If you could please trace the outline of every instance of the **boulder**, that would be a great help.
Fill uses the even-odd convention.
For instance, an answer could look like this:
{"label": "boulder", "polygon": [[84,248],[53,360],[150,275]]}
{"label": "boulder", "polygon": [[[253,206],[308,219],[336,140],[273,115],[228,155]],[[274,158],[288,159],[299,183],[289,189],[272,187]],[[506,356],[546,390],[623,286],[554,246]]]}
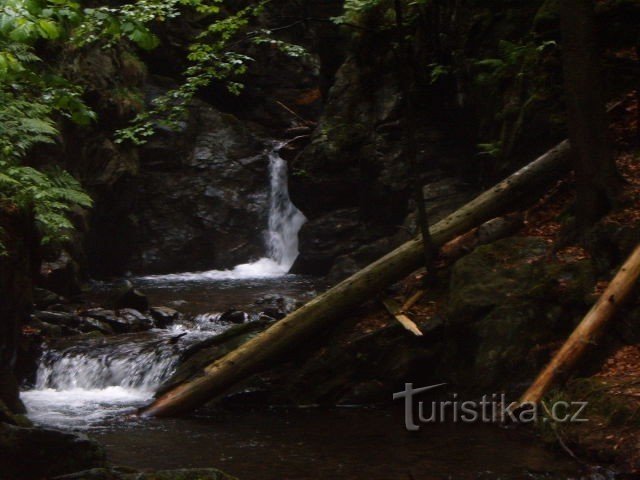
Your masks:
{"label": "boulder", "polygon": [[35,307],[43,310],[55,304],[59,304],[61,301],[61,297],[52,291],[37,287],[33,289],[33,298]]}
{"label": "boulder", "polygon": [[588,309],[588,294],[594,286],[594,270],[591,262],[584,260],[565,264],[548,256],[548,245],[543,239],[527,237],[511,237],[480,247],[455,263],[451,277],[447,320],[452,332],[442,362],[444,371],[458,370],[453,374],[458,382],[468,387],[483,389],[508,384],[526,380],[543,366],[555,341],[565,338]]}
{"label": "boulder", "polygon": [[242,311],[233,310],[229,310],[224,312],[220,315],[219,320],[223,322],[227,322],[239,324],[245,323],[248,317],[246,313]]}
{"label": "boulder", "polygon": [[[194,101],[188,119],[179,127],[172,129],[160,126],[150,141],[139,149],[140,169],[138,176],[124,179],[117,184],[117,193],[97,201],[93,213],[93,226],[88,243],[90,262],[96,276],[120,275],[128,271],[135,273],[160,273],[230,268],[251,258],[258,258],[264,253],[263,232],[267,224],[269,183],[268,162],[269,139],[260,128],[242,121],[233,115],[221,112],[201,101]],[[150,101],[174,85],[165,85],[162,79],[155,79],[157,83],[148,85],[146,93]],[[122,233],[113,235],[114,223]]]}
{"label": "boulder", "polygon": [[3,475],[3,479],[12,480],[25,480],[47,478],[55,476],[105,465],[105,454],[101,447],[95,442],[83,435],[69,433],[51,429],[19,427],[7,424],[0,424],[0,470]]}
{"label": "boulder", "polygon": [[112,302],[115,309],[131,308],[143,312],[149,310],[149,303],[147,297],[141,292],[133,287],[130,281],[124,281],[123,285],[121,285],[115,293]]}
{"label": "boulder", "polygon": [[160,328],[165,328],[180,319],[180,314],[178,311],[168,307],[160,306],[158,307],[151,307],[149,312],[154,321],[156,326]]}

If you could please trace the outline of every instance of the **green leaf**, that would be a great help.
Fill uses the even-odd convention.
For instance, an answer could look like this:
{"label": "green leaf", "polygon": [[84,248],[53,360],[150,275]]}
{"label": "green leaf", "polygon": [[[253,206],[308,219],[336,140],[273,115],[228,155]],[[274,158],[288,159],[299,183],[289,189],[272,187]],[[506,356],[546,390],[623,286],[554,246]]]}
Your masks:
{"label": "green leaf", "polygon": [[58,38],[60,34],[58,27],[55,22],[47,19],[40,19],[38,22],[38,27],[43,38],[49,39],[53,40]]}

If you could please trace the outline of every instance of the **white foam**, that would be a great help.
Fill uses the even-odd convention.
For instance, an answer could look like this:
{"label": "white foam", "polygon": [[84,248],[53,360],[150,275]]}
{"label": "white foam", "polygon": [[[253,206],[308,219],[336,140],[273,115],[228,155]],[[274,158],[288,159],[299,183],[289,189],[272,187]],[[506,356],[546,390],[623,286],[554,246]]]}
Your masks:
{"label": "white foam", "polygon": [[112,386],[101,389],[88,389],[78,388],[63,390],[58,390],[50,388],[23,392],[21,397],[27,408],[29,417],[34,423],[59,428],[87,429],[97,426],[109,418],[123,415],[129,412],[133,413],[136,408],[145,404],[154,396],[152,390],[126,388],[118,386]]}

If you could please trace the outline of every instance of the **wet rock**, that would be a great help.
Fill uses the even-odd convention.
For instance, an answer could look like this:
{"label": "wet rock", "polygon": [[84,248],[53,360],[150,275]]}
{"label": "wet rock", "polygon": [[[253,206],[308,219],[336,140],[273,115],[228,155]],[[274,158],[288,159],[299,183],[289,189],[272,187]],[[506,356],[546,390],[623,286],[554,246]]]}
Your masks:
{"label": "wet rock", "polygon": [[103,466],[105,462],[105,454],[101,447],[95,442],[80,434],[73,434],[50,429],[32,428],[19,427],[6,424],[0,424],[0,469],[7,480],[23,480],[47,478],[99,466]]}
{"label": "wet rock", "polygon": [[105,323],[111,327],[115,333],[120,333],[137,332],[147,330],[153,327],[153,321],[140,312],[134,309],[128,308],[121,309],[117,311],[105,309],[98,308],[85,311],[82,315]]}
{"label": "wet rock", "polygon": [[36,287],[33,291],[33,295],[34,305],[39,309],[46,309],[52,305],[61,303],[61,297],[52,291],[41,288]]}
{"label": "wet rock", "polygon": [[[229,268],[265,253],[261,234],[268,216],[268,142],[261,129],[197,100],[190,109],[191,114],[182,128],[170,129],[161,127],[145,146],[140,149],[140,172],[135,178],[125,179],[118,186],[118,196],[96,203],[94,227],[89,240],[90,256],[98,275],[118,275],[128,271],[135,273],[159,273]],[[158,83],[147,87],[147,96],[150,100],[167,91]],[[122,224],[123,233],[115,238],[112,231],[114,223]],[[105,263],[104,258],[114,259]]]}
{"label": "wet rock", "polygon": [[51,324],[40,320],[36,318],[32,318],[29,323],[29,327],[33,328],[39,331],[41,335],[51,338],[55,338],[67,335],[73,334],[73,331],[66,328],[60,325]]}
{"label": "wet rock", "polygon": [[147,297],[141,292],[133,287],[130,281],[125,281],[123,285],[118,290],[114,295],[113,302],[114,309],[118,309],[131,308],[143,312],[149,310],[149,303]]}
{"label": "wet rock", "polygon": [[230,310],[225,312],[220,315],[219,320],[223,322],[227,322],[239,324],[245,323],[248,317],[246,313],[242,311]]}
{"label": "wet rock", "polygon": [[180,317],[180,313],[178,311],[168,307],[151,307],[149,312],[154,321],[156,326],[160,328],[165,328],[170,325],[177,321]]}
{"label": "wet rock", "polygon": [[132,308],[124,308],[117,311],[118,313],[118,319],[117,326],[113,325],[116,330],[123,324],[127,326],[123,331],[132,332],[137,332],[147,330],[153,328],[153,321],[151,319],[140,312]]}
{"label": "wet rock", "polygon": [[77,327],[80,323],[80,319],[76,315],[69,313],[65,312],[45,311],[34,311],[32,317],[42,322],[46,322],[50,324],[61,326],[72,327]]}
{"label": "wet rock", "polygon": [[24,414],[20,414],[12,412],[6,404],[0,399],[0,423],[6,423],[17,426],[26,427],[31,427],[32,425],[28,417]]}
{"label": "wet rock", "polygon": [[87,334],[94,332],[98,332],[102,334],[110,335],[114,333],[114,330],[110,324],[104,321],[100,320],[96,318],[88,317],[84,317],[80,326],[80,331]]}

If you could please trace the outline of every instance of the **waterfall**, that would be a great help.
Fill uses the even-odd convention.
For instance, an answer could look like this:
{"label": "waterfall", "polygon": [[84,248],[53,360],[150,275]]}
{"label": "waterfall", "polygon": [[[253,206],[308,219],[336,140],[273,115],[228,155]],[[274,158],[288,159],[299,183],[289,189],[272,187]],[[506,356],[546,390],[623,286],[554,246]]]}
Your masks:
{"label": "waterfall", "polygon": [[287,164],[281,157],[278,150],[282,145],[277,145],[269,154],[269,171],[270,181],[268,223],[268,229],[265,236],[266,257],[261,258],[253,262],[237,265],[233,269],[223,270],[213,270],[201,272],[146,276],[142,278],[146,281],[183,281],[226,280],[277,277],[288,273],[298,255],[298,232],[307,219],[293,204],[289,196],[288,185]]}
{"label": "waterfall", "polygon": [[[212,313],[195,317],[189,325],[174,325],[168,330],[81,340],[73,345],[59,348],[46,347],[40,360],[35,388],[21,394],[28,408],[30,418],[38,423],[66,428],[91,428],[149,401],[155,391],[174,371],[185,348],[206,338],[220,333],[230,326],[219,322],[220,313]],[[287,274],[298,254],[298,232],[306,219],[290,200],[287,182],[287,163],[280,157],[277,147],[269,153],[269,182],[268,228],[264,235],[266,256],[254,262],[238,265],[234,269],[143,277],[145,281],[159,284],[185,281],[232,280],[278,277]]]}
{"label": "waterfall", "polygon": [[293,205],[290,199],[288,189],[287,163],[281,157],[276,149],[269,154],[270,188],[270,202],[267,243],[269,258],[285,273],[289,271],[298,255],[298,232],[306,220],[305,216]]}

